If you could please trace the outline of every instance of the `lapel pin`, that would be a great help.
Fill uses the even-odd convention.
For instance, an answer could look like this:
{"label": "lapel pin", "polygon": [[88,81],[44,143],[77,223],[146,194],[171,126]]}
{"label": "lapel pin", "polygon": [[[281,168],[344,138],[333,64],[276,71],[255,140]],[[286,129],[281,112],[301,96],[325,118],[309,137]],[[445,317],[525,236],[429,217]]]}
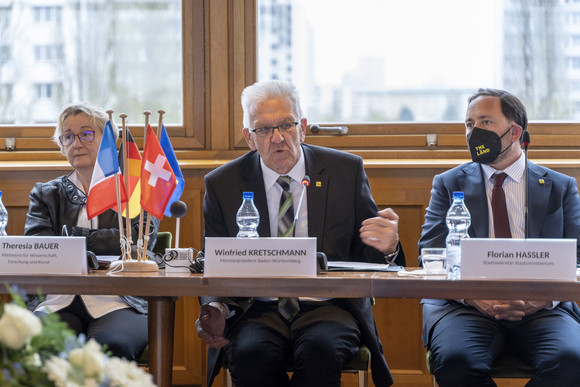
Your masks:
{"label": "lapel pin", "polygon": [[316,187],[320,188],[322,185],[321,181],[316,181],[315,184]]}
{"label": "lapel pin", "polygon": [[544,179],[539,179],[539,184],[544,184]]}

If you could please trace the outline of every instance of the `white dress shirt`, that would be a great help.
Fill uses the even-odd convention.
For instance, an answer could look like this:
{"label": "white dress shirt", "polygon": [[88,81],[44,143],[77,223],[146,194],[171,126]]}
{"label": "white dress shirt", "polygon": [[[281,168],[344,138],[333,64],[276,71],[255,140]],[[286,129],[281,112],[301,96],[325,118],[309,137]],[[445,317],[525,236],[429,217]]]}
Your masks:
{"label": "white dress shirt", "polygon": [[[277,238],[278,222],[278,216],[280,204],[280,200],[283,190],[277,180],[281,175],[266,166],[261,158],[260,159],[268,206],[270,229],[270,235]],[[286,175],[291,176],[290,189],[293,196],[293,207],[296,214],[302,190],[302,186],[301,182],[305,175],[305,161],[302,149],[301,150],[300,158],[296,164]],[[295,237],[308,237],[307,194],[305,193],[301,206],[297,223],[295,227]]]}
{"label": "white dress shirt", "polygon": [[485,184],[488,204],[489,222],[489,235],[491,239],[495,237],[491,202],[493,186],[492,177],[493,173],[505,173],[509,176],[504,180],[503,187],[505,195],[511,234],[513,238],[523,239],[525,235],[525,218],[524,214],[525,198],[525,188],[523,175],[525,171],[525,157],[523,151],[519,158],[512,164],[503,170],[497,170],[488,165],[482,165],[482,169],[485,177]]}
{"label": "white dress shirt", "polygon": [[[276,181],[281,175],[266,166],[260,157],[261,165],[267,199],[271,236],[276,238],[278,227],[278,216],[280,204],[280,198],[283,191],[282,187]],[[296,164],[286,175],[291,177],[290,189],[293,196],[294,211],[296,213],[302,190],[302,181],[306,173],[304,153],[301,147],[301,151],[300,158]],[[295,237],[308,237],[308,222],[307,199],[307,193],[305,193],[302,202],[297,223],[295,227]],[[301,301],[309,300],[310,301],[318,301],[327,300],[330,298],[299,297]],[[272,301],[277,298],[261,297],[257,300],[268,301]]]}
{"label": "white dress shirt", "polygon": [[[493,173],[505,173],[509,176],[504,180],[503,187],[505,195],[511,234],[513,238],[523,239],[525,236],[525,217],[524,213],[525,201],[525,183],[524,179],[525,165],[525,154],[521,152],[520,157],[512,164],[503,170],[497,170],[487,165],[482,164],[482,168],[484,175],[488,206],[489,220],[489,234],[490,238],[495,238],[492,207],[491,203],[493,186],[492,177]],[[558,305],[560,301],[552,301],[552,306],[545,309],[552,309]]]}

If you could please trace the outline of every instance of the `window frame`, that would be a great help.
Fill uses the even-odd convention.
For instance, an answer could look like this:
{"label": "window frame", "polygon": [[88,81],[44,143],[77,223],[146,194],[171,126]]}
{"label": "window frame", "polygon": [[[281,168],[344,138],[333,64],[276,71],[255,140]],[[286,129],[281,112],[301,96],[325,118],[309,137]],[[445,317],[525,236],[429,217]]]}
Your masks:
{"label": "window frame", "polygon": [[[180,152],[180,159],[230,158],[245,152],[248,148],[242,134],[242,113],[239,100],[243,88],[255,82],[257,77],[256,10],[257,0],[182,0],[183,107],[183,125],[166,125],[175,149]],[[464,127],[462,123],[344,123],[336,122],[331,125],[348,126],[349,135],[337,136],[311,133],[308,129],[306,142],[348,150],[375,158],[467,158]],[[580,158],[579,122],[531,122],[530,127],[533,147],[537,155],[559,158],[568,157]],[[54,158],[48,154],[61,154],[49,139],[53,132],[53,125],[0,125],[0,147],[3,137],[17,137],[16,150],[10,159],[22,159],[30,156],[18,156],[18,150],[44,151],[40,158]],[[142,149],[143,125],[129,125],[138,144]],[[426,136],[437,134],[437,146],[429,146]],[[120,123],[120,119],[115,118],[116,123]],[[158,122],[152,121],[152,127]]]}
{"label": "window frame", "polygon": [[[205,103],[204,99],[205,77],[204,70],[205,66],[206,36],[205,28],[207,24],[206,0],[182,0],[182,26],[183,98],[183,125],[166,125],[167,129],[176,149],[199,149],[205,147]],[[24,154],[19,158],[19,151],[46,151],[46,158],[55,158],[49,155],[50,152],[60,154],[56,145],[50,141],[54,130],[54,125],[47,124],[29,125],[0,125],[0,146],[5,137],[16,137],[16,151],[10,151],[10,159],[28,158],[30,156]],[[130,129],[140,147],[143,147],[143,125],[129,125]],[[156,128],[158,123],[152,119],[158,115],[153,111],[151,125]],[[113,118],[116,124],[120,125],[121,119],[114,113]],[[58,117],[54,117],[55,124]]]}

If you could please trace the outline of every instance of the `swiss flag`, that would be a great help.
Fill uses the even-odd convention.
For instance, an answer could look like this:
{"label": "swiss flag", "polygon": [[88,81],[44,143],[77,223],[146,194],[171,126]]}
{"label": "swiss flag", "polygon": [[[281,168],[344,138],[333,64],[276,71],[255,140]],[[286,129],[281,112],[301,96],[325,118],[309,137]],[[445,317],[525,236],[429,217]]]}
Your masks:
{"label": "swiss flag", "polygon": [[169,201],[176,186],[176,177],[151,126],[148,129],[142,158],[141,175],[141,197],[140,201],[142,208],[156,218],[162,220],[166,206]]}

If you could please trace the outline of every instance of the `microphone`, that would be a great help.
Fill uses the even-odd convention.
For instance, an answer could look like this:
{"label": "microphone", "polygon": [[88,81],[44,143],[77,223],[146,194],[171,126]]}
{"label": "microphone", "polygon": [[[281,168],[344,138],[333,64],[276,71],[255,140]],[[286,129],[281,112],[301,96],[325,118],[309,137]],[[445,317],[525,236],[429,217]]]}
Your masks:
{"label": "microphone", "polygon": [[528,219],[529,197],[528,170],[528,147],[530,143],[530,135],[527,129],[522,132],[522,144],[524,148],[525,160],[525,166],[524,179],[525,189],[524,193],[525,197],[524,210],[524,227],[525,239],[528,239],[529,235],[529,223]]}
{"label": "microphone", "polygon": [[297,221],[299,216],[300,210],[306,189],[309,185],[310,183],[310,179],[308,175],[305,175],[301,182],[302,186],[302,190],[298,204],[298,205],[295,212],[295,216],[293,222],[292,237],[293,235],[294,238],[296,229]]}
{"label": "microphone", "polygon": [[170,212],[172,216],[176,218],[176,232],[175,249],[179,248],[180,223],[180,219],[187,213],[187,205],[182,201],[178,200],[171,204],[170,208]]}
{"label": "microphone", "polygon": [[310,131],[314,134],[316,134],[320,132],[325,132],[329,134],[338,135],[343,135],[348,133],[348,127],[346,126],[336,126],[322,127],[317,124],[314,124],[310,126]]}

